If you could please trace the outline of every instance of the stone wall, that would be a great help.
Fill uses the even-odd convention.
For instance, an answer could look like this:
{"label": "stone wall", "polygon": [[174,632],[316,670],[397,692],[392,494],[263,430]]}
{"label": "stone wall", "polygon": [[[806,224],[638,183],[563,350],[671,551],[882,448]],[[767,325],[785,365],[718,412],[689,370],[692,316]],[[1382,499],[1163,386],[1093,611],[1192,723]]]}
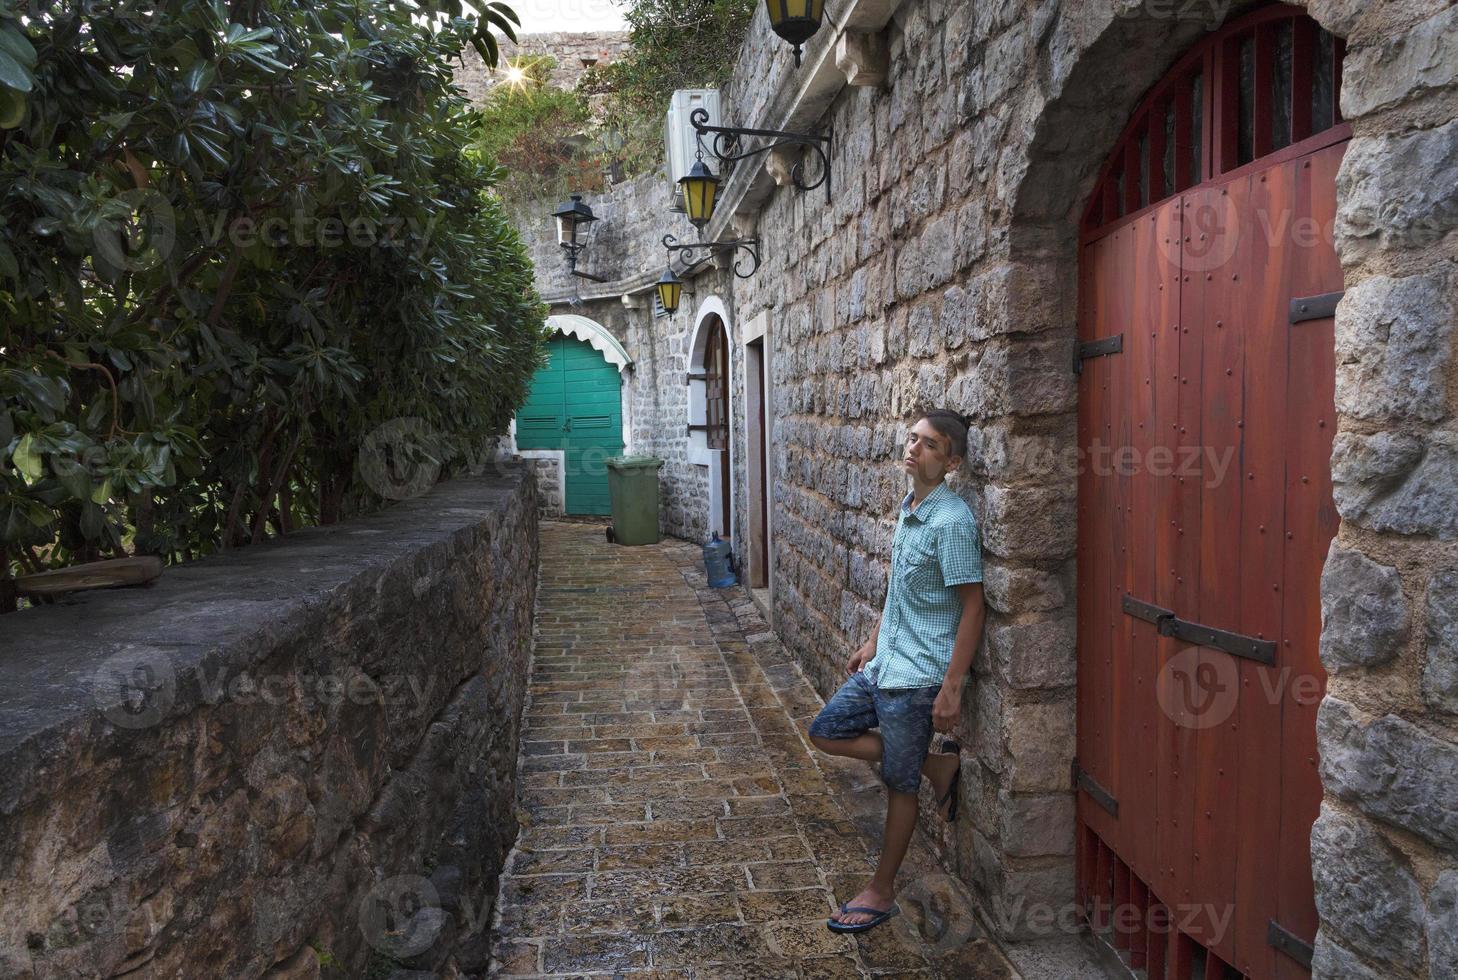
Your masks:
{"label": "stone wall", "polygon": [[0,648],[5,685],[0,706],[0,970],[5,977],[201,976],[294,977],[386,975],[395,963],[433,970],[452,960],[467,973],[485,970],[490,907],[497,874],[517,831],[513,807],[519,724],[528,672],[537,557],[535,486],[523,469],[506,467],[490,478],[457,480],[372,517],[171,568],[150,588],[98,593],[7,617]]}
{"label": "stone wall", "polygon": [[522,236],[536,270],[536,288],[553,307],[567,304],[575,293],[585,299],[602,298],[617,301],[626,290],[643,289],[662,274],[666,256],[660,240],[667,231],[681,238],[691,237],[692,228],[682,216],[667,211],[674,201],[674,191],[662,170],[624,181],[603,194],[583,196],[598,220],[590,225],[579,261],[579,268],[609,280],[607,285],[570,277],[551,214],[560,201],[525,202],[512,208],[511,220]]}
{"label": "stone wall", "polygon": [[[587,66],[583,59],[589,59],[598,64],[607,64],[619,57],[628,46],[628,32],[548,32],[520,35],[518,44],[499,37],[501,63],[505,65],[524,55],[548,55],[556,61],[556,66],[549,75],[548,84],[560,88],[574,88]],[[463,64],[455,69],[455,78],[472,102],[480,102],[493,85],[500,84],[504,76],[503,70],[489,71],[473,48],[467,48],[462,57]]]}
{"label": "stone wall", "polygon": [[1458,386],[1453,353],[1458,304],[1458,18],[1458,7],[1325,1],[1313,4],[1312,13],[1349,43],[1340,106],[1355,130],[1338,177],[1336,242],[1348,286],[1336,318],[1338,430],[1332,456],[1335,497],[1343,525],[1328,557],[1322,583],[1322,659],[1331,676],[1318,719],[1320,766],[1326,797],[1311,838],[1322,927],[1316,946],[1316,973],[1351,978],[1458,976]]}
{"label": "stone wall", "polygon": [[[971,4],[941,0],[863,0],[836,14],[859,24],[892,10],[887,26],[851,40],[855,50],[886,53],[884,82],[874,58],[846,59],[847,85],[806,101],[838,39],[830,26],[810,44],[798,74],[758,11],[726,92],[725,117],[740,126],[831,129],[834,199],[782,186],[744,192],[759,165],[751,160],[719,193],[726,209],[709,232],[755,231],[765,264],[750,280],[703,275],[685,309],[717,296],[731,321],[735,458],[745,460],[742,327],[767,314],[775,422],[772,437],[774,627],[824,694],[835,688],[844,656],[867,636],[884,597],[894,505],[905,487],[893,463],[912,411],[943,402],[974,415],[968,464],[954,483],[983,524],[989,621],[960,726],[973,765],[963,782],[965,817],[952,833],[934,819],[924,824],[954,868],[995,912],[1072,902],[1073,798],[1068,782],[1075,735],[1075,477],[1028,464],[1076,448],[1076,385],[1070,369],[1077,305],[1077,222],[1098,171],[1144,92],[1205,32],[1253,5],[1034,0]],[[1318,729],[1326,800],[1317,826],[1318,976],[1439,976],[1454,972],[1458,742],[1458,435],[1452,335],[1458,291],[1458,7],[1325,0],[1309,5],[1314,18],[1349,43],[1341,104],[1355,131],[1341,171],[1336,239],[1348,290],[1337,316],[1339,429],[1332,467],[1343,525],[1323,579],[1324,655],[1332,679]],[[638,348],[637,386],[662,386],[658,399],[680,398],[678,334]],[[707,483],[672,488],[703,495],[676,503],[686,512],[706,509]],[[999,923],[1009,937],[1037,931],[1015,914]],[[748,513],[741,464],[735,510]]]}

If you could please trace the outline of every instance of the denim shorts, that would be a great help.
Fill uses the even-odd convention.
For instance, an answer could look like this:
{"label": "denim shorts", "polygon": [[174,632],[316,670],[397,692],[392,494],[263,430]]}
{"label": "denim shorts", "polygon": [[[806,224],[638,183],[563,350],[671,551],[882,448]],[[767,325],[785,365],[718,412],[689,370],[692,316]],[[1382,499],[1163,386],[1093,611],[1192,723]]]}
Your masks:
{"label": "denim shorts", "polygon": [[918,792],[922,767],[928,753],[933,730],[932,711],[940,686],[900,689],[880,689],[861,671],[852,675],[833,696],[810,725],[809,732],[812,736],[830,739],[852,738],[879,727],[883,744],[882,779],[891,791],[914,794]]}

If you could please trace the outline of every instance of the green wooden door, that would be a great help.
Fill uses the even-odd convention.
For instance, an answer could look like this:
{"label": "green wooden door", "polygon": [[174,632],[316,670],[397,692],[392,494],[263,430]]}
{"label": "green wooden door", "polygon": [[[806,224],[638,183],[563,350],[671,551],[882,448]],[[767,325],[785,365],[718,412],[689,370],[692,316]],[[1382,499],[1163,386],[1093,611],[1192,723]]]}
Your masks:
{"label": "green wooden door", "polygon": [[549,342],[550,362],[535,375],[528,398],[517,415],[517,444],[520,449],[564,449],[566,510],[570,514],[606,515],[610,512],[605,460],[623,452],[619,371],[586,342],[559,334]]}

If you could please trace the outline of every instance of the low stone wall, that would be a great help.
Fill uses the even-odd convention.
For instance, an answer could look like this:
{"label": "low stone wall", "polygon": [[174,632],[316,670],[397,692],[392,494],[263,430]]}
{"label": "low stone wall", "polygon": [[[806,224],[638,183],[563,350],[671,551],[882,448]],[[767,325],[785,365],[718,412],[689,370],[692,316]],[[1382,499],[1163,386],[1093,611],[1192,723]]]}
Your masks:
{"label": "low stone wall", "polygon": [[151,588],[98,593],[5,618],[0,646],[0,976],[24,978],[138,976],[298,977],[387,975],[394,966],[485,971],[491,895],[514,834],[515,761],[528,669],[538,561],[536,488],[525,468],[505,466],[488,478],[455,480],[373,517],[168,569]]}

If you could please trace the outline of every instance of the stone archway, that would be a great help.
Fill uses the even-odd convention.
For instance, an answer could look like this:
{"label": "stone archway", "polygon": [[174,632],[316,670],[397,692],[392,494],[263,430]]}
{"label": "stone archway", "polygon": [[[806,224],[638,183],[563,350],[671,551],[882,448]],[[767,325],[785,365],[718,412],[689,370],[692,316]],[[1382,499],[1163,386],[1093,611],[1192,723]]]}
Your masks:
{"label": "stone archway", "polygon": [[[987,636],[997,684],[983,686],[974,713],[999,731],[1001,757],[992,767],[1002,808],[999,840],[976,840],[958,853],[960,867],[996,907],[1010,908],[1019,898],[1047,901],[1060,908],[1073,903],[1073,800],[1068,777],[1074,756],[1075,652],[1074,554],[1078,519],[1077,474],[1076,390],[1073,360],[1077,314],[1079,217],[1104,161],[1142,97],[1212,25],[1208,6],[1202,19],[1178,16],[1165,6],[1123,2],[1062,9],[1057,17],[1031,25],[1029,44],[1036,52],[1021,99],[990,105],[976,126],[1005,150],[983,164],[996,192],[1006,235],[1002,260],[984,264],[968,291],[974,328],[997,345],[994,358],[984,353],[966,397],[981,425],[973,468],[985,476],[983,519],[990,553],[986,597],[995,614]],[[1033,937],[1037,926],[1008,915],[1002,924],[1008,936]],[[1231,19],[1256,5],[1244,2],[1218,11]],[[1019,131],[1031,136],[1018,146]]]}
{"label": "stone archway", "polygon": [[[1458,123],[1432,93],[1456,80],[1450,69],[1440,84],[1424,76],[1415,51],[1453,51],[1454,10],[1400,11],[1349,3],[1306,4],[1313,19],[1350,44],[1342,85],[1342,109],[1356,129],[1338,177],[1335,243],[1347,286],[1336,316],[1336,437],[1331,463],[1342,528],[1327,559],[1321,586],[1323,661],[1331,678],[1316,727],[1325,800],[1311,838],[1321,924],[1312,961],[1315,976],[1375,975],[1422,968],[1421,939],[1409,949],[1374,941],[1356,893],[1367,887],[1405,896],[1399,917],[1444,923],[1443,881],[1423,883],[1418,867],[1452,866],[1453,834],[1423,814],[1432,787],[1391,788],[1370,774],[1419,757],[1458,767],[1458,742],[1451,725],[1458,685],[1434,680],[1444,643],[1405,625],[1458,603],[1451,549],[1458,524],[1439,509],[1458,507],[1458,492],[1436,475],[1458,471],[1451,421],[1438,406],[1444,386],[1421,380],[1393,402],[1394,369],[1423,380],[1450,375],[1456,285],[1434,269],[1452,261],[1451,234],[1458,204],[1453,191]],[[1153,5],[1121,3],[1068,25],[1057,18],[1038,39],[1037,90],[1002,112],[1001,127],[1023,126],[1032,137],[1020,159],[998,161],[1009,214],[1005,263],[996,269],[983,330],[1016,331],[1005,367],[1009,421],[1000,421],[997,438],[1015,448],[1019,440],[1044,439],[1066,458],[1078,448],[1072,427],[1047,424],[1050,406],[1072,405],[1071,391],[1017,383],[1019,369],[1035,379],[1071,357],[1078,304],[1077,220],[1104,159],[1137,101],[1203,28],[1153,16]],[[1097,516],[1075,511],[1072,472],[1049,484],[1013,466],[988,487],[989,522],[1013,515],[1015,527],[1044,528]],[[1017,800],[1017,767],[1028,757],[1068,764],[1073,750],[1060,728],[1050,745],[1047,725],[1003,723],[1013,773],[1001,790]],[[970,876],[998,899],[1019,891],[1015,860],[1004,848],[983,848]],[[1046,570],[1013,534],[1005,582],[1030,582]],[[1343,612],[1356,592],[1380,593],[1392,616],[1382,623],[1360,622]],[[1033,718],[1047,718],[1064,692],[1006,692]],[[1073,634],[1052,632],[1073,662]],[[1049,612],[1072,623],[1071,600]],[[1427,966],[1439,970],[1443,953],[1429,948]],[[1042,894],[1059,893],[1063,872]],[[1402,444],[1405,452],[1385,456],[1382,448]],[[1446,192],[1431,194],[1438,173]],[[1003,600],[1019,591],[1005,583]]]}

